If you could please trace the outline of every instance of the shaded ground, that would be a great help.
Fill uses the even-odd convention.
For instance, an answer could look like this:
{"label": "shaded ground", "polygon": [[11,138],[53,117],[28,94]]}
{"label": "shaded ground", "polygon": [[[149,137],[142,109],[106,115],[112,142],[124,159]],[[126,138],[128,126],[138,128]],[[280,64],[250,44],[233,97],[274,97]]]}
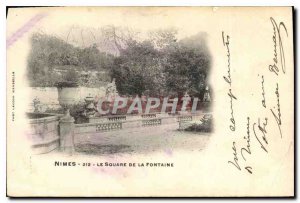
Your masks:
{"label": "shaded ground", "polygon": [[130,146],[126,145],[108,145],[94,144],[90,144],[86,143],[88,144],[78,144],[75,148],[76,151],[79,152],[87,154],[110,154],[127,152],[131,151],[131,150]]}
{"label": "shaded ground", "polygon": [[76,135],[75,138],[76,151],[80,153],[91,154],[110,154],[129,153],[131,154],[138,153],[161,152],[170,153],[174,150],[202,151],[206,147],[210,137],[210,133],[203,133],[182,131],[178,131],[174,125],[163,125],[161,126],[155,126],[123,130],[118,131],[104,132],[93,134],[93,133]]}

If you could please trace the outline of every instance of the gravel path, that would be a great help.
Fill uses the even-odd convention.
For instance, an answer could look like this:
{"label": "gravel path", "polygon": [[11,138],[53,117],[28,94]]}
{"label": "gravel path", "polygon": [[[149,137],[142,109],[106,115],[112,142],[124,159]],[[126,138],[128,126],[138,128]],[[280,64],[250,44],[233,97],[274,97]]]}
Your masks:
{"label": "gravel path", "polygon": [[76,151],[80,153],[91,154],[104,154],[127,153],[133,154],[136,153],[147,153],[151,152],[162,151],[168,153],[172,153],[173,150],[188,150],[192,151],[197,150],[201,151],[207,144],[209,140],[210,134],[208,133],[186,132],[182,131],[178,131],[176,126],[172,125],[164,125],[160,126],[155,126],[132,129],[121,130],[117,131],[103,132],[95,134],[90,133],[88,134],[84,134],[76,135],[75,138]]}

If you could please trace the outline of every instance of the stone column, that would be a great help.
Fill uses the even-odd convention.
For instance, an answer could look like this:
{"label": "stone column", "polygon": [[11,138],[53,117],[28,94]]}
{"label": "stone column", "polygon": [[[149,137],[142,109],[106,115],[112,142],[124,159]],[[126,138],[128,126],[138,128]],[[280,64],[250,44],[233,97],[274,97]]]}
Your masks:
{"label": "stone column", "polygon": [[73,154],[75,150],[74,143],[74,127],[75,129],[74,123],[74,119],[71,115],[70,117],[69,111],[67,111],[66,115],[60,119],[59,123],[60,133],[60,150],[68,153]]}

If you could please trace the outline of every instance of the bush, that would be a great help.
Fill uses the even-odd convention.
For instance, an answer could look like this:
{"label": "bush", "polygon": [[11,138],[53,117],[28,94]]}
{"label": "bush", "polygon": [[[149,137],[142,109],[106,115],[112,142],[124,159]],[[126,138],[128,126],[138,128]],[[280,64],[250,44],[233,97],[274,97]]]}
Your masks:
{"label": "bush", "polygon": [[213,123],[212,120],[212,116],[208,115],[206,115],[201,119],[202,123],[201,124],[197,124],[195,123],[183,130],[187,131],[204,132],[212,132]]}
{"label": "bush", "polygon": [[70,107],[69,106],[70,111],[70,115],[75,119],[75,123],[87,123],[88,121],[88,120],[83,114],[85,110],[85,104],[83,103],[78,103],[76,104],[75,104]]}

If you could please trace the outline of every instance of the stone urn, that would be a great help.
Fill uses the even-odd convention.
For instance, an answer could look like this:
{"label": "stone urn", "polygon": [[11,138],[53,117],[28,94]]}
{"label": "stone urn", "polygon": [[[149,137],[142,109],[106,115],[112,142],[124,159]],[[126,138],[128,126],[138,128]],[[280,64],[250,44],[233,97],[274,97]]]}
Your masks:
{"label": "stone urn", "polygon": [[60,105],[64,108],[65,112],[65,116],[70,115],[69,113],[69,109],[74,103],[75,105],[75,98],[77,94],[78,96],[79,91],[78,86],[76,83],[72,82],[60,82],[62,83],[58,83],[57,87],[58,93],[58,100]]}
{"label": "stone urn", "polygon": [[75,102],[75,98],[77,94],[78,96],[78,91],[77,84],[72,82],[62,82],[64,83],[60,83],[57,85],[58,93],[58,99],[59,103],[63,108],[65,111],[64,116],[60,119],[59,124],[60,122],[60,147],[61,151],[67,152],[71,154],[75,151],[74,148],[74,119],[70,114],[70,108]]}

